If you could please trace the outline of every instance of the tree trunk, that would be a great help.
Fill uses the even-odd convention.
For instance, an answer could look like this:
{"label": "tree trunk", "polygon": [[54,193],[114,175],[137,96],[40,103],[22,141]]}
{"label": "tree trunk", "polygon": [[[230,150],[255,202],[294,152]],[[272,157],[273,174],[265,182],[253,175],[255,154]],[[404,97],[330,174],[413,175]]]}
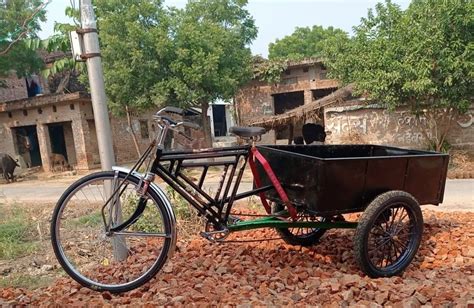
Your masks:
{"label": "tree trunk", "polygon": [[203,101],[202,103],[201,101],[201,105],[202,115],[201,113],[202,119],[202,125],[204,136],[204,148],[212,148],[212,139],[210,123],[209,117],[207,115],[207,111],[209,107],[209,103],[207,101]]}
{"label": "tree trunk", "polygon": [[55,92],[56,93],[64,93],[65,90],[67,85],[68,85],[71,73],[70,71],[67,71],[60,81],[58,86]]}
{"label": "tree trunk", "polygon": [[138,158],[141,157],[141,153],[137,139],[136,134],[135,134],[131,120],[131,113],[128,107],[129,106],[125,106],[127,118],[128,125],[131,136],[134,143]]}

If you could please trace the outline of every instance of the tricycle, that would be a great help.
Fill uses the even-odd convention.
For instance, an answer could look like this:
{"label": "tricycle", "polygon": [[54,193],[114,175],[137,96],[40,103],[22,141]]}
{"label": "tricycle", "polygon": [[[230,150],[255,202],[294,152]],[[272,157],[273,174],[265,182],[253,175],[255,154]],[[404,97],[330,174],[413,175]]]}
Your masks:
{"label": "tricycle", "polygon": [[[200,128],[195,124],[176,120],[176,115],[183,115],[183,109],[167,106],[154,116],[160,131],[132,169],[114,167],[112,171],[97,172],[79,179],[66,190],[56,205],[51,222],[51,238],[55,255],[67,274],[82,285],[97,291],[124,292],[141,286],[156,275],[172,255],[176,245],[177,229],[173,207],[164,190],[154,180],[163,181],[194,207],[205,222],[201,235],[210,241],[224,243],[230,233],[260,228],[274,228],[287,244],[307,246],[317,244],[328,229],[339,228],[355,229],[354,242],[355,259],[364,273],[371,277],[388,277],[402,273],[413,259],[420,245],[423,229],[423,220],[420,204],[440,204],[443,199],[448,160],[448,155],[430,152],[375,145],[256,145],[265,129],[256,127],[232,127],[231,132],[246,141],[245,145],[221,148],[164,151],[164,141],[170,130],[189,138],[183,131]],[[235,201],[258,195],[265,211],[264,216],[242,221],[232,210]],[[209,169],[221,169],[220,180],[213,194],[203,186]],[[239,186],[248,164],[254,177],[253,189],[239,193]],[[342,214],[362,212],[358,221],[347,221]]]}

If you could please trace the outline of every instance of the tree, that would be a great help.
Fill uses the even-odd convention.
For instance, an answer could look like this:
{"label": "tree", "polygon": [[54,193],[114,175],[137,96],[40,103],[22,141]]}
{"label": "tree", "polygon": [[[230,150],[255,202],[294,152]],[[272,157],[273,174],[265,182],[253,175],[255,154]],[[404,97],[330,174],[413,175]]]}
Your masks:
{"label": "tree", "polygon": [[45,21],[45,15],[44,8],[47,3],[40,0],[11,0],[7,1],[0,1],[0,75],[6,76],[13,69],[19,77],[25,76],[33,72],[39,71],[42,67],[43,63],[34,50],[30,49],[27,44],[26,39],[36,37],[36,33],[40,30],[40,22]]}
{"label": "tree", "polygon": [[245,8],[247,0],[190,0],[184,9],[173,11],[171,35],[172,40],[171,59],[166,78],[155,86],[155,98],[164,104],[172,104],[184,107],[200,107],[202,111],[202,121],[206,146],[212,146],[209,120],[207,116],[207,111],[210,103],[218,99],[230,99],[242,84],[252,77],[252,59],[251,52],[248,46],[256,36],[257,32],[253,19]]}
{"label": "tree", "polygon": [[132,115],[158,104],[154,97],[154,86],[169,75],[169,57],[172,46],[169,30],[170,15],[163,7],[161,1],[136,0],[99,0],[95,2],[103,62],[106,91],[109,101],[109,106],[114,114],[127,116],[129,127],[138,155],[141,155],[131,118]]}
{"label": "tree", "polygon": [[313,26],[312,28],[308,27],[297,27],[293,33],[281,39],[277,39],[274,43],[270,43],[269,48],[269,59],[280,59],[299,60],[312,57],[320,57],[326,40],[332,38],[347,38],[347,33],[340,29],[331,27],[325,28],[321,26]]}
{"label": "tree", "polygon": [[276,83],[280,82],[281,78],[281,74],[287,69],[288,65],[288,61],[281,59],[266,59],[258,55],[253,57],[253,79],[263,81],[270,84],[272,83]]}
{"label": "tree", "polygon": [[354,38],[328,41],[324,49],[324,56],[331,75],[347,83],[355,82],[357,94],[363,94],[391,109],[401,106],[409,106],[418,119],[423,132],[433,148],[439,151],[446,143],[446,137],[455,114],[466,112],[474,96],[474,50],[473,46],[474,30],[474,2],[467,0],[414,0],[406,11],[402,11],[398,6],[387,0],[384,4],[377,4],[374,12],[370,10],[367,17],[362,19],[360,25],[354,28]]}
{"label": "tree", "polygon": [[83,91],[85,87],[86,70],[86,66],[84,62],[77,62],[70,56],[71,50],[71,46],[69,34],[70,32],[80,28],[80,11],[74,7],[66,7],[65,12],[65,16],[72,18],[74,24],[54,22],[54,34],[46,39],[42,40],[37,38],[27,40],[27,47],[34,51],[40,51],[51,53],[60,52],[64,55],[42,68],[41,74],[45,77],[49,79],[50,90],[55,93],[63,93],[66,91]]}

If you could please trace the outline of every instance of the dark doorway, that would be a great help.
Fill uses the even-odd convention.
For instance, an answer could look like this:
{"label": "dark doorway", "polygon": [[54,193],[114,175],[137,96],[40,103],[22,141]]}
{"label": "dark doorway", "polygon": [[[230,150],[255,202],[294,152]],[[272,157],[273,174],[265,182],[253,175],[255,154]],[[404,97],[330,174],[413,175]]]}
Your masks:
{"label": "dark doorway", "polygon": [[225,105],[212,105],[213,116],[214,132],[214,136],[217,137],[226,136],[227,134],[227,125],[226,118]]}
{"label": "dark doorway", "polygon": [[304,104],[304,91],[298,91],[296,92],[292,92],[277,94],[273,95],[274,99],[274,106],[275,114],[282,114],[288,111]]}
{"label": "dark doorway", "polygon": [[[299,91],[295,92],[291,92],[279,94],[274,94],[274,106],[275,114],[282,114],[288,111],[304,104],[304,91]],[[287,126],[287,128],[278,130],[276,132],[276,139],[278,140],[291,138],[290,135],[290,130]]]}
{"label": "dark doorway", "polygon": [[42,163],[38,140],[36,125],[27,126],[19,127],[12,128],[14,139],[14,144],[18,155],[23,159],[25,163],[27,168],[29,168],[42,165]]}
{"label": "dark doorway", "polygon": [[49,124],[48,127],[50,137],[51,151],[52,153],[59,154],[63,155],[66,160],[67,161],[68,161],[68,157],[67,152],[64,132],[64,128],[62,124]]}
{"label": "dark doorway", "polygon": [[336,91],[338,89],[336,88],[324,88],[326,89],[322,89],[312,90],[312,92],[313,100],[317,100],[322,98]]}

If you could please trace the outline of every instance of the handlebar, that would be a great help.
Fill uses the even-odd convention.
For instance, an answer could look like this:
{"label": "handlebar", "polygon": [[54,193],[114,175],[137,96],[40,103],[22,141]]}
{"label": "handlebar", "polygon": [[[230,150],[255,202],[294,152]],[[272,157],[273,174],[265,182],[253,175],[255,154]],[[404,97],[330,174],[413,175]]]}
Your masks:
{"label": "handlebar", "polygon": [[[198,124],[184,121],[178,122],[174,120],[168,116],[161,114],[166,113],[171,113],[180,115],[184,115],[184,110],[180,108],[176,107],[170,106],[163,108],[155,114],[153,118],[158,122],[161,128],[166,128],[162,132],[164,135],[168,129],[172,130],[176,132],[190,141],[194,141],[191,137],[186,135],[186,134],[177,128],[181,126],[197,130],[201,127]],[[163,136],[158,139],[162,140]]]}
{"label": "handlebar", "polygon": [[180,108],[171,106],[168,106],[161,109],[161,110],[157,112],[157,115],[159,115],[163,113],[172,113],[182,115],[184,114],[184,110]]}

